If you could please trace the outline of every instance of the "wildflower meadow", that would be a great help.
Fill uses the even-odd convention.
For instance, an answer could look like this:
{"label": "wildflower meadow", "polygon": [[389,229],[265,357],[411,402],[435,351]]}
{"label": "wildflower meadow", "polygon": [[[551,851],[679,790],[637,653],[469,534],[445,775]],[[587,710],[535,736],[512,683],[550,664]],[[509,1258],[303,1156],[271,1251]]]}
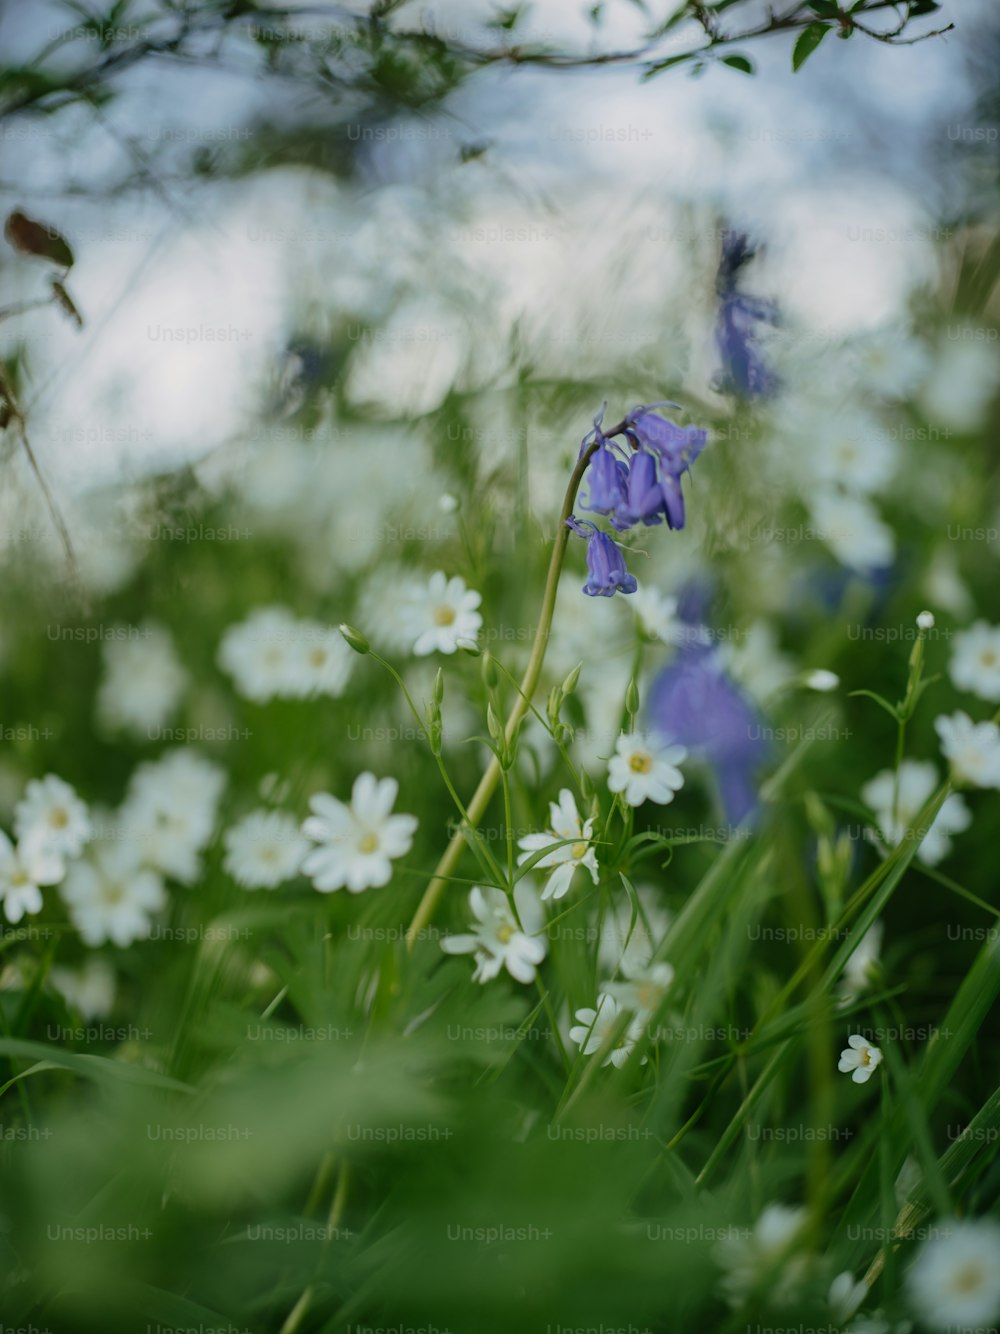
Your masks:
{"label": "wildflower meadow", "polygon": [[980,0],[455,5],[19,0],[0,9],[0,1043],[0,1334],[690,1334],[987,1334],[1000,1328],[1000,883],[1000,394],[999,23]]}

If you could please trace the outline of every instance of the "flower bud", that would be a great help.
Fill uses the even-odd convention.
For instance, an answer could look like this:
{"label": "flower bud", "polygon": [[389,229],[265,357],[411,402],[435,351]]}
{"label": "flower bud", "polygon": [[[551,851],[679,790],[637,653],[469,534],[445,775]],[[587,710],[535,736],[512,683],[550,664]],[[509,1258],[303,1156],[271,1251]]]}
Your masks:
{"label": "flower bud", "polygon": [[435,705],[440,706],[443,699],[444,691],[444,682],[443,669],[439,667],[434,678],[433,689],[433,700]]}
{"label": "flower bud", "polygon": [[442,749],[443,731],[439,714],[430,719],[428,731],[428,738],[431,751],[434,756],[440,756]]}
{"label": "flower bud", "polygon": [[635,717],[639,711],[639,694],[637,684],[634,678],[631,679],[627,688],[625,699],[625,706],[626,710],[631,717]]}
{"label": "flower bud", "polygon": [[804,678],[804,684],[811,689],[822,692],[829,692],[838,688],[841,679],[833,672],[825,669],[818,669],[808,673]]}
{"label": "flower bud", "polygon": [[559,715],[562,703],[562,693],[560,687],[554,686],[550,689],[547,701],[547,714],[550,724],[554,727],[559,719]]}
{"label": "flower bud", "polygon": [[495,690],[498,684],[499,678],[496,662],[491,653],[487,650],[482,656],[481,665],[481,674],[485,688],[489,691]]}
{"label": "flower bud", "polygon": [[489,733],[491,737],[499,746],[503,745],[505,739],[503,726],[493,707],[492,702],[487,702],[487,724]]}
{"label": "flower bud", "polygon": [[358,653],[363,655],[370,653],[370,644],[362,633],[354,627],[346,623],[341,623],[338,628],[341,634],[350,647]]}
{"label": "flower bud", "polygon": [[575,690],[578,683],[583,663],[580,663],[567,675],[561,686],[561,693],[564,698],[571,695]]}

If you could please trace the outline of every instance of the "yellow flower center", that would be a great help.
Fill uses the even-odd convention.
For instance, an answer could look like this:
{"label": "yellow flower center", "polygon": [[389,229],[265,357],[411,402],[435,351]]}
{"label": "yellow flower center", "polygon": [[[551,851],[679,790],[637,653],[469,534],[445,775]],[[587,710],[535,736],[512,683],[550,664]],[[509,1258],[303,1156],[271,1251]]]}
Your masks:
{"label": "yellow flower center", "polygon": [[990,649],[985,649],[980,655],[980,661],[982,666],[990,668],[996,666],[998,660],[996,651]]}
{"label": "yellow flower center", "polygon": [[363,853],[371,853],[377,850],[379,845],[378,835],[373,832],[367,832],[360,840],[358,844],[358,850]]}
{"label": "yellow flower center", "polygon": [[446,626],[450,625],[455,621],[456,615],[454,608],[445,604],[436,607],[433,614],[435,623],[441,626]]}
{"label": "yellow flower center", "polygon": [[866,1047],[859,1050],[860,1051],[859,1057],[861,1065],[866,1066],[870,1064],[870,1049]]}
{"label": "yellow flower center", "polygon": [[69,816],[67,811],[63,807],[57,806],[52,809],[49,816],[49,822],[52,827],[57,829],[66,827],[69,823]]}
{"label": "yellow flower center", "polygon": [[579,860],[586,856],[589,845],[587,841],[578,841],[572,845],[570,850],[573,859]]}
{"label": "yellow flower center", "polygon": [[497,938],[500,943],[505,944],[514,936],[516,930],[514,926],[508,923],[502,923],[497,930]]}
{"label": "yellow flower center", "polygon": [[982,1284],[984,1275],[982,1269],[973,1261],[957,1271],[952,1279],[952,1287],[955,1292],[962,1293],[975,1292]]}
{"label": "yellow flower center", "polygon": [[636,773],[649,773],[652,768],[652,756],[645,752],[636,752],[630,757],[628,762],[631,770]]}
{"label": "yellow flower center", "polygon": [[29,878],[23,869],[16,869],[11,876],[11,885],[16,888],[21,887],[30,883]]}
{"label": "yellow flower center", "polygon": [[310,651],[309,658],[311,665],[318,668],[325,664],[327,657],[326,650],[321,648],[315,648]]}
{"label": "yellow flower center", "polygon": [[101,898],[104,903],[112,906],[121,902],[124,897],[124,888],[121,884],[115,883],[106,883],[101,890]]}

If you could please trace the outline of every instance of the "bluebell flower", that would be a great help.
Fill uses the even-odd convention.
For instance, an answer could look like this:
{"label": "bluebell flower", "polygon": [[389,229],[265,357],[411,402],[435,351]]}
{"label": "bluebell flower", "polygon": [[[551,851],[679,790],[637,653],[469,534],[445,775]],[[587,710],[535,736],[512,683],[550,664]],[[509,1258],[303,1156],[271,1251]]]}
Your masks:
{"label": "bluebell flower", "polygon": [[656,461],[650,454],[640,450],[631,455],[626,475],[625,494],[611,518],[612,526],[623,531],[640,522],[647,526],[660,524],[665,516],[665,499],[664,492],[658,477]]}
{"label": "bluebell flower", "polygon": [[[671,529],[683,529],[685,522],[685,507],[680,478],[688,470],[707,444],[708,434],[706,429],[692,426],[681,427],[657,414],[647,407],[633,409],[626,419],[626,434],[638,451],[633,460],[633,466],[641,458],[657,461],[659,475],[659,508]],[[629,490],[629,505],[619,516],[630,523],[638,521],[638,515],[631,503],[633,494]],[[637,478],[636,489],[649,475],[649,464],[643,464]],[[647,510],[653,501],[648,492],[641,496]],[[660,521],[643,517],[644,523]]]}
{"label": "bluebell flower", "polygon": [[616,458],[612,450],[606,443],[602,443],[591,458],[587,473],[589,488],[589,503],[584,507],[594,512],[608,515],[613,513],[624,503],[629,470],[623,462]]}
{"label": "bluebell flower", "polygon": [[628,414],[626,432],[637,446],[644,447],[656,456],[664,472],[677,480],[695,461],[707,444],[708,434],[706,429],[693,426],[682,427],[660,416],[647,407],[638,407]]}
{"label": "bluebell flower", "polygon": [[772,396],[779,387],[780,381],[761,356],[757,343],[761,325],[777,323],[778,311],[775,303],[737,291],[740,272],[757,252],[743,233],[726,231],[716,284],[720,305],[714,338],[724,367],[713,386],[723,392],[731,392],[745,398],[762,398]]}
{"label": "bluebell flower", "polygon": [[565,522],[571,530],[587,540],[587,564],[590,578],[583,587],[584,593],[591,596],[612,596],[619,591],[625,594],[634,593],[638,587],[636,578],[628,573],[621,550],[612,538],[588,521],[581,521],[572,516]]}
{"label": "bluebell flower", "polygon": [[680,744],[705,758],[712,768],[719,791],[725,819],[733,827],[752,819],[758,807],[755,773],[770,749],[763,737],[760,717],[751,702],[724,672],[712,647],[696,643],[682,647],[652,684],[649,700],[651,728],[667,742]]}

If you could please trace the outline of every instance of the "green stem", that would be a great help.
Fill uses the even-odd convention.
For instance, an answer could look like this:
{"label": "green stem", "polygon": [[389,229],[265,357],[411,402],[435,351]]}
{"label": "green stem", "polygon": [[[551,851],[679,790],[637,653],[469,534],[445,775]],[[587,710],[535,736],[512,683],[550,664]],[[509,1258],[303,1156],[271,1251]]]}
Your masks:
{"label": "green stem", "polygon": [[512,907],[516,915],[516,908],[513,903],[513,898],[515,886],[514,869],[514,847],[509,775],[505,769],[502,774],[502,783],[505,815],[507,858],[507,871],[509,891],[512,902]]}
{"label": "green stem", "polygon": [[[349,1182],[349,1163],[345,1160],[341,1166],[336,1189],[331,1204],[327,1221],[327,1233],[323,1247],[329,1246],[332,1235],[338,1230],[345,1209]],[[280,1334],[294,1334],[300,1327],[311,1305],[315,1292],[315,1283],[310,1283],[303,1291],[281,1328]],[[324,1160],[324,1164],[328,1169],[332,1167],[332,1155],[328,1154]]]}
{"label": "green stem", "polygon": [[898,815],[899,800],[900,770],[904,755],[906,720],[900,717],[898,723],[896,753],[895,758],[893,793],[892,822],[894,831],[898,830],[899,813]]}
{"label": "green stem", "polygon": [[[556,739],[555,733],[549,722],[533,704],[528,699],[527,708],[549,734],[557,748],[561,757],[572,775],[574,783],[583,798],[579,774],[563,742]],[[498,669],[514,687],[516,691],[520,692],[520,686],[511,673],[495,656],[493,660]]]}
{"label": "green stem", "polygon": [[[512,745],[517,731],[527,712],[542,671],[555,605],[562,564],[569,533],[566,522],[572,514],[577,492],[591,456],[598,446],[596,441],[581,454],[572,473],[562,506],[547,574],[535,640],[528,664],[519,687],[519,693],[507,722],[505,732],[508,745]],[[438,863],[407,931],[407,948],[411,951],[422,930],[428,925],[461,854],[464,842],[461,831],[456,831]],[[501,774],[500,764],[495,756],[485,771],[468,806],[468,820],[474,825],[481,820],[494,793]]]}
{"label": "green stem", "polygon": [[[422,732],[428,725],[417,708],[409,692],[401,675],[392,665],[373,650],[369,650],[370,656],[388,672],[400,688],[419,728]],[[464,822],[474,836],[477,831],[478,821],[472,821],[455,788],[440,753],[434,757],[443,780]],[[482,852],[491,873],[499,882],[501,875],[500,869],[488,848],[484,846]]]}

